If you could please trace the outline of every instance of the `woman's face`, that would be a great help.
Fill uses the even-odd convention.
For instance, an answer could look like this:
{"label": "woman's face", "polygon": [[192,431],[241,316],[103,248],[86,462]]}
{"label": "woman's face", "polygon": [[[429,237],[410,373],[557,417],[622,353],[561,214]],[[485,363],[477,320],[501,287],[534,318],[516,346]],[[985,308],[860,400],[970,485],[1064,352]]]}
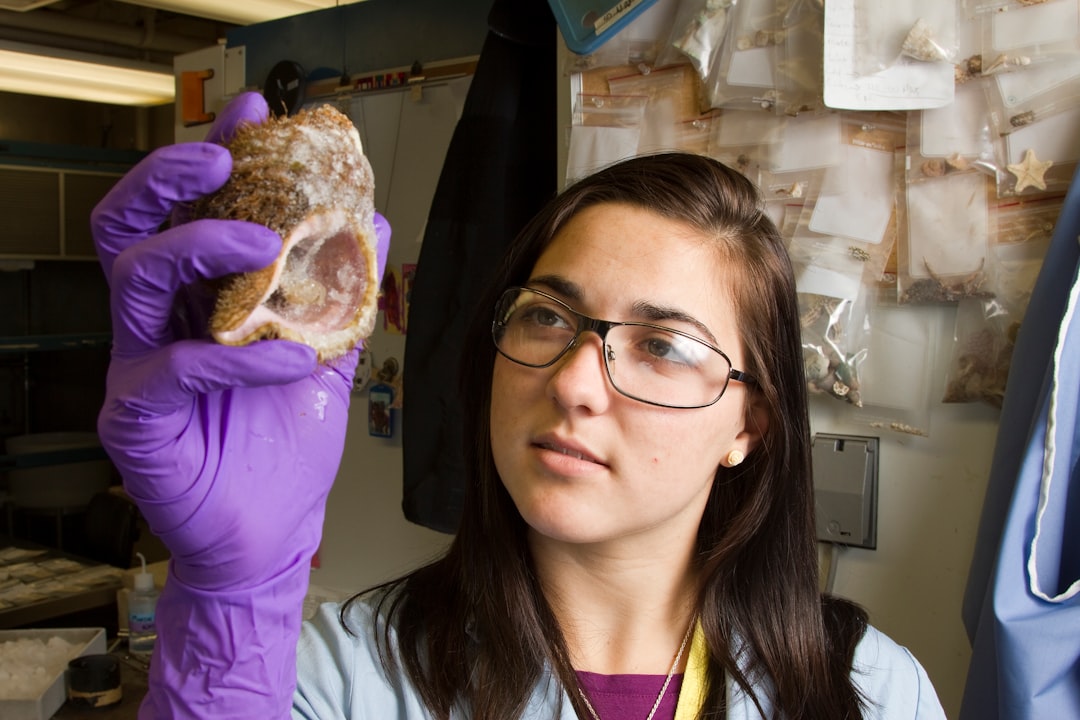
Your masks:
{"label": "woman's face", "polygon": [[[747,388],[732,381],[719,402],[701,409],[674,409],[651,406],[624,396],[613,388],[605,372],[599,337],[591,332],[550,368],[529,368],[497,355],[494,365],[491,413],[491,436],[494,459],[503,482],[525,520],[535,533],[559,542],[594,543],[629,538],[690,540],[695,536],[717,467],[733,449],[748,454],[757,441],[758,428],[746,425]],[[684,329],[725,351],[736,369],[745,369],[729,288],[725,286],[732,274],[721,269],[710,241],[692,227],[628,205],[605,204],[583,210],[565,225],[534,266],[527,286],[552,294],[579,312],[603,320],[648,322]]]}

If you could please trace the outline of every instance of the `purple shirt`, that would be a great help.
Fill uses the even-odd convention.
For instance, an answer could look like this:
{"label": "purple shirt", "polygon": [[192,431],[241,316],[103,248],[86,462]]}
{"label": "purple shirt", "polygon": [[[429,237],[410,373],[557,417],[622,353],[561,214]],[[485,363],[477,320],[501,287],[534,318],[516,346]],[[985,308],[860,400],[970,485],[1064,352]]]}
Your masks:
{"label": "purple shirt", "polygon": [[[644,720],[648,715],[666,679],[666,675],[641,675],[637,674],[607,675],[578,671],[577,677],[591,704],[601,720]],[[653,720],[673,720],[683,679],[683,673],[673,675]]]}

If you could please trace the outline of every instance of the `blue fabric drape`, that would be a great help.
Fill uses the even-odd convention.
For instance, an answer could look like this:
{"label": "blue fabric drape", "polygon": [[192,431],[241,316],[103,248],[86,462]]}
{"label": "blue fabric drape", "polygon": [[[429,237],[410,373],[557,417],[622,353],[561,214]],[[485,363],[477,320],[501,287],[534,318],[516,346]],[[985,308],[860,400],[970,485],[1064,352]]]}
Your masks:
{"label": "blue fabric drape", "polygon": [[1076,274],[1080,257],[1080,172],[1074,177],[1016,341],[975,552],[964,599],[963,617],[973,649],[959,720],[1061,720],[1080,717],[1080,495],[1077,460],[1080,447],[1080,287]]}

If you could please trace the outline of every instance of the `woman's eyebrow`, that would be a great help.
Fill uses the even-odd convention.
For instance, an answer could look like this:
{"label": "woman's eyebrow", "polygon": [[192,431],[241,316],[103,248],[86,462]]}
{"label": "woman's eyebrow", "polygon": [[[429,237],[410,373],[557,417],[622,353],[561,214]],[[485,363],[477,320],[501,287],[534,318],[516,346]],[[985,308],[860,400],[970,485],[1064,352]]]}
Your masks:
{"label": "woman's eyebrow", "polygon": [[691,325],[704,335],[714,346],[719,346],[718,342],[706,325],[691,315],[679,309],[661,306],[643,301],[639,301],[633,305],[634,314],[650,322],[657,323],[674,320]]}
{"label": "woman's eyebrow", "polygon": [[580,303],[584,297],[584,293],[581,287],[563,276],[551,274],[530,278],[527,284],[531,287],[540,285],[560,295],[568,301]]}
{"label": "woman's eyebrow", "polygon": [[[685,323],[695,327],[713,346],[719,346],[718,342],[706,325],[688,313],[673,307],[668,307],[645,301],[638,301],[632,306],[633,315],[641,321],[660,324],[666,321],[675,321]],[[585,295],[583,288],[563,276],[551,274],[529,278],[528,286],[542,286],[561,296],[569,303],[581,303]]]}

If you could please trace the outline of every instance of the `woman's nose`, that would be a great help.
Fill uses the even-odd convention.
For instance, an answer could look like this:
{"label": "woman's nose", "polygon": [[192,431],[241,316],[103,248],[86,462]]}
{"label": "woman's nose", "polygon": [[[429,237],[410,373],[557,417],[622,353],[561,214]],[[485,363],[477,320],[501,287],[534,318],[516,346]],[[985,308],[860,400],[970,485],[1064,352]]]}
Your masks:
{"label": "woman's nose", "polygon": [[603,353],[608,351],[606,345],[595,332],[586,332],[578,337],[574,345],[553,367],[553,374],[548,385],[550,397],[567,409],[578,407],[585,408],[592,412],[600,412],[607,408],[614,390],[610,383],[604,361]]}

